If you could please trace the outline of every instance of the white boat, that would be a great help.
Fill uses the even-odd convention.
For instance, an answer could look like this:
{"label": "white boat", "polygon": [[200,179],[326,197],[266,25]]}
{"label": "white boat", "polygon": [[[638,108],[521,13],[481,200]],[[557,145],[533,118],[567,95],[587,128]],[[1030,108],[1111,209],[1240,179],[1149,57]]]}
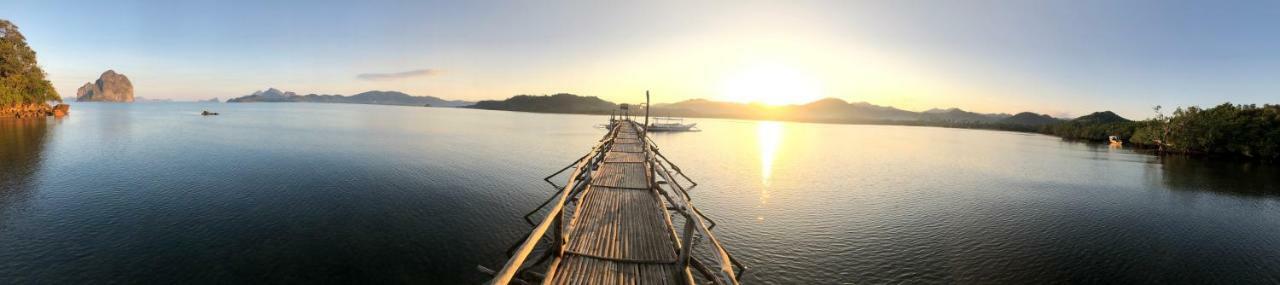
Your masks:
{"label": "white boat", "polygon": [[646,131],[653,132],[677,132],[700,131],[700,130],[696,128],[696,123],[684,124],[682,118],[664,118],[658,117],[646,127]]}

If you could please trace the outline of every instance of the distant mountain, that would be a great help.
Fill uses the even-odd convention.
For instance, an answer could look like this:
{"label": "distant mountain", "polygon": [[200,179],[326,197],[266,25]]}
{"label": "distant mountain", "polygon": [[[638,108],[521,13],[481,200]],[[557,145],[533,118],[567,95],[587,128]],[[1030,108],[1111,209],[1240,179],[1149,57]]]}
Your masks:
{"label": "distant mountain", "polygon": [[1042,126],[1062,123],[1063,121],[1044,114],[1040,114],[1029,112],[1021,112],[1010,117],[999,120],[998,123],[1011,125],[1034,126]]}
{"label": "distant mountain", "polygon": [[132,102],[141,103],[170,103],[175,102],[171,99],[153,99],[141,97],[134,97]]}
{"label": "distant mountain", "polygon": [[519,95],[503,100],[486,100],[477,102],[473,105],[466,107],[478,109],[554,113],[574,113],[607,114],[617,109],[618,105],[594,96],[580,96],[572,94],[562,93],[551,95]]}
{"label": "distant mountain", "polygon": [[256,91],[249,95],[236,98],[228,99],[226,103],[237,103],[260,102],[304,102],[302,98],[293,92],[287,92],[274,88],[270,88],[265,90]]}
{"label": "distant mountain", "polygon": [[436,107],[458,107],[471,105],[473,102],[457,100],[445,100],[437,97],[429,96],[414,96],[395,91],[368,91],[345,98],[346,103],[378,104],[391,105],[431,106]]}
{"label": "distant mountain", "polygon": [[655,104],[651,113],[655,116],[705,117],[748,118],[762,114],[766,114],[768,110],[768,106],[757,104],[746,104],[730,102],[713,101],[704,99],[692,99],[674,103],[662,104]]}
{"label": "distant mountain", "polygon": [[[934,110],[920,113],[862,102],[851,103],[835,98],[826,98],[805,104],[778,106],[755,103],[746,103],[715,101],[704,99],[694,99],[671,103],[654,104],[650,114],[654,116],[690,117],[709,117],[801,121],[836,123],[904,123],[917,122],[925,124],[947,125],[966,124],[993,124],[1012,116],[1007,114],[985,114],[970,112],[958,109]],[[481,101],[468,108],[500,110],[554,113],[583,113],[608,114],[617,108],[617,104],[594,97],[563,94],[546,96],[518,95],[502,101],[491,100]],[[643,114],[643,107],[632,107],[632,114]],[[1038,121],[1034,124],[1042,124]]]}
{"label": "distant mountain", "polygon": [[264,100],[283,99],[291,97],[297,96],[297,94],[293,92],[285,92],[275,88],[271,88],[261,91],[257,91],[249,96],[258,96]]}
{"label": "distant mountain", "polygon": [[935,114],[946,113],[954,111],[960,111],[960,109],[956,108],[949,108],[945,109],[937,108],[932,108],[922,112],[920,113],[931,114]]}
{"label": "distant mountain", "polygon": [[878,106],[863,102],[851,103],[835,98],[827,98],[801,105],[773,106],[751,103],[722,102],[703,99],[695,99],[667,104],[655,104],[652,113],[662,116],[709,117],[754,118],[825,122],[859,122],[882,121],[912,121],[918,119],[919,114],[914,112],[902,110],[891,107]]}
{"label": "distant mountain", "polygon": [[1088,124],[1115,123],[1118,122],[1131,122],[1131,121],[1116,114],[1110,111],[1104,111],[1100,112],[1095,112],[1088,115],[1082,116],[1075,119],[1070,122]]}
{"label": "distant mountain", "polygon": [[864,102],[849,103],[835,98],[826,98],[806,104],[796,106],[793,111],[802,119],[822,121],[905,121],[917,119],[918,113],[893,108],[875,105]]}
{"label": "distant mountain", "polygon": [[1006,118],[1011,117],[1011,115],[1002,113],[998,114],[988,114],[965,111],[957,108],[952,108],[948,109],[932,109],[919,113],[920,120],[925,121],[941,122],[960,123],[994,123]]}
{"label": "distant mountain", "polygon": [[293,92],[287,92],[272,88],[262,91],[258,91],[246,96],[227,100],[227,103],[272,102],[300,102],[333,103],[364,104],[419,106],[448,107],[457,107],[470,105],[472,102],[456,100],[446,100],[431,96],[414,96],[396,91],[369,91],[350,96],[309,94],[300,96]]}

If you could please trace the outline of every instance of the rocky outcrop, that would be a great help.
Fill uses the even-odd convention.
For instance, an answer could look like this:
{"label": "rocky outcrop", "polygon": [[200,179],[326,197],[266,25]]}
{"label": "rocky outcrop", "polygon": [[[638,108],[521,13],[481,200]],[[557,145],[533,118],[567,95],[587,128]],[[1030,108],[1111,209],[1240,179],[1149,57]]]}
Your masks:
{"label": "rocky outcrop", "polygon": [[36,103],[34,104],[19,104],[6,107],[0,108],[0,117],[8,117],[25,118],[50,116],[61,117],[69,114],[69,105],[63,104],[58,104],[55,106],[49,106],[48,104],[40,103]]}
{"label": "rocky outcrop", "polygon": [[133,87],[130,81],[125,75],[116,73],[114,70],[108,70],[102,74],[96,82],[92,83],[87,83],[78,89],[77,94],[77,102],[134,102]]}
{"label": "rocky outcrop", "polygon": [[52,114],[50,115],[57,117],[61,117],[69,114],[69,110],[70,106],[66,104],[58,104],[53,107]]}

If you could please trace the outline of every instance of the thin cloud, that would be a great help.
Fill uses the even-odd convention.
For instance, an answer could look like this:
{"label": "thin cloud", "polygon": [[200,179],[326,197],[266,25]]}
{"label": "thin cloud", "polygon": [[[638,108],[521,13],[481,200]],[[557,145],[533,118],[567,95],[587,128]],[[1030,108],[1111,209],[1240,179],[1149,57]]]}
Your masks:
{"label": "thin cloud", "polygon": [[431,69],[416,69],[418,70],[413,70],[401,72],[387,73],[365,73],[356,75],[357,79],[366,80],[391,80],[438,75],[442,71]]}

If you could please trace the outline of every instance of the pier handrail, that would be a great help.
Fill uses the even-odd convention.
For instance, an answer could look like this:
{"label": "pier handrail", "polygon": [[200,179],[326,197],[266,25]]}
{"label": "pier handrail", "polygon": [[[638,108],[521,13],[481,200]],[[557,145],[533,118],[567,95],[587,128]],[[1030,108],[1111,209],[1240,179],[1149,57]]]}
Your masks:
{"label": "pier handrail", "polygon": [[[692,236],[695,231],[707,239],[713,247],[716,258],[716,264],[719,268],[717,274],[722,276],[715,276],[712,281],[718,284],[735,284],[738,279],[732,267],[736,264],[726,250],[705,224],[702,216],[693,205],[686,191],[677,183],[668,183],[669,187],[676,188],[674,192],[679,199],[674,199],[679,205],[673,205],[675,210],[687,220],[683,238],[689,242],[682,242],[680,256],[681,265],[687,265],[692,254]],[[649,162],[655,165],[662,170],[657,172],[665,180],[673,182],[674,178],[667,168],[654,159]]]}
{"label": "pier handrail", "polygon": [[[620,126],[616,124],[595,147],[587,155],[590,159],[581,160],[567,183],[561,191],[558,200],[545,217],[530,233],[503,267],[495,273],[489,284],[505,285],[510,283],[515,276],[521,269],[525,261],[540,241],[552,224],[562,219],[561,213],[577,185],[584,180],[589,180],[589,176],[583,177],[583,174],[589,173],[592,166],[602,160],[604,152],[613,141]],[[557,234],[556,243],[562,243],[565,241],[559,239]]]}
{"label": "pier handrail", "polygon": [[[718,268],[714,275],[703,272],[711,281],[717,284],[736,284],[741,276],[734,272],[733,266],[739,266],[741,272],[745,272],[746,268],[734,259],[713,234],[705,222],[711,222],[714,228],[714,223],[697,209],[693,204],[687,189],[682,186],[663,162],[670,165],[673,170],[695,186],[698,185],[680,170],[676,165],[659,152],[657,144],[648,139],[647,132],[642,134],[644,143],[656,155],[647,158],[647,162],[656,173],[661,176],[673,193],[679,199],[670,199],[670,195],[664,194],[673,205],[672,209],[684,217],[686,222],[678,260],[680,268],[699,263],[692,256],[694,231],[704,237],[709,241],[716,256],[715,264]],[[662,190],[658,183],[654,183],[658,190]]]}

